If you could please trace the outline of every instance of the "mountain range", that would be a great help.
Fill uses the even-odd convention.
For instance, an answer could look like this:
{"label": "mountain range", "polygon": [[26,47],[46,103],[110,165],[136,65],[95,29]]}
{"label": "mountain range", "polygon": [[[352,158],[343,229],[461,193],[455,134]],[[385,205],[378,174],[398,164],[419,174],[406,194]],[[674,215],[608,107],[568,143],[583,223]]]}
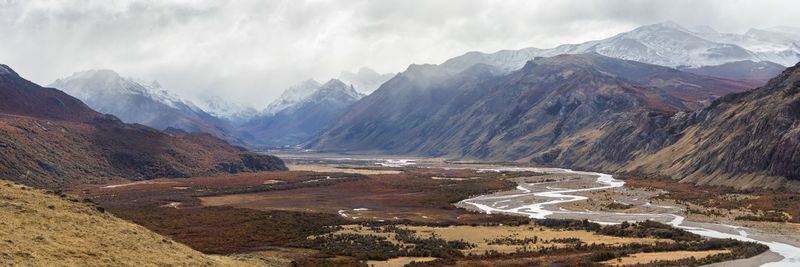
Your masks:
{"label": "mountain range", "polygon": [[670,116],[651,117],[648,124],[660,126],[654,131],[648,131],[653,143],[663,142],[661,149],[646,149],[640,147],[635,159],[625,163],[624,169],[631,171],[660,172],[688,182],[723,185],[751,188],[756,187],[787,187],[800,191],[800,62],[771,80],[763,87],[739,93],[729,94],[714,101],[709,107],[689,113],[677,113]]}
{"label": "mountain range", "polygon": [[356,91],[364,94],[368,94],[380,87],[380,85],[392,78],[396,74],[392,73],[381,74],[376,71],[369,68],[362,67],[356,72],[345,71],[340,74],[338,79],[345,83],[353,86]]}
{"label": "mountain range", "polygon": [[530,156],[533,151],[546,149],[577,130],[598,127],[598,123],[618,120],[613,116],[633,114],[643,110],[664,113],[686,111],[702,106],[704,102],[727,94],[752,88],[757,81],[718,78],[698,75],[660,66],[602,56],[598,54],[564,55],[530,61],[520,70],[507,74],[494,66],[478,64],[458,74],[451,75],[446,67],[433,65],[413,65],[343,113],[327,131],[310,144],[311,148],[322,150],[382,150],[394,153],[419,153],[427,155],[512,160]]}
{"label": "mountain range", "polygon": [[149,84],[138,82],[130,78],[124,78],[112,70],[90,70],[76,73],[68,77],[57,80],[50,85],[78,98],[95,110],[105,114],[112,114],[127,123],[137,123],[163,130],[169,128],[179,129],[189,132],[208,133],[234,144],[242,144],[241,140],[233,134],[234,128],[225,121],[209,114],[190,102],[177,97],[164,90],[156,81]]}
{"label": "mountain range", "polygon": [[[80,72],[52,84],[79,97],[100,111],[120,115],[123,119],[163,128],[179,136],[194,132],[208,132],[231,143],[276,146],[298,145],[320,151],[365,151],[469,159],[507,160],[581,168],[597,168],[607,171],[641,171],[660,172],[698,183],[747,185],[796,186],[797,174],[792,163],[795,143],[789,134],[793,128],[780,123],[794,120],[784,112],[794,107],[775,96],[757,98],[753,92],[780,91],[774,88],[782,76],[794,77],[784,68],[800,60],[799,35],[790,28],[752,29],[743,34],[720,33],[708,27],[685,27],[669,22],[640,27],[605,39],[547,49],[530,48],[490,53],[470,52],[439,64],[411,64],[403,73],[382,75],[365,67],[356,73],[346,72],[324,84],[309,80],[288,89],[262,111],[235,112],[240,119],[236,122],[216,117],[189,103],[159,91],[158,85],[138,83],[109,71]],[[748,136],[739,130],[750,125],[736,120],[739,115],[722,118],[734,106],[771,123],[775,133],[752,129],[758,136]],[[715,155],[767,143],[773,145],[768,152],[750,150],[750,161],[758,157],[760,163],[748,166],[741,160],[720,161]],[[728,142],[733,134],[743,135],[747,142]],[[706,146],[702,151],[693,151],[690,144]],[[136,113],[134,107],[146,106],[144,114]],[[755,106],[742,103],[744,99],[762,104]],[[684,155],[674,155],[666,151],[683,151]],[[705,144],[705,140],[715,140],[717,145]],[[698,137],[692,143],[687,136]]]}
{"label": "mountain range", "polygon": [[[529,61],[522,69],[507,74],[493,65],[477,64],[454,76],[444,67],[433,65],[413,65],[335,119],[336,123],[310,142],[307,148],[325,151],[361,150],[451,158],[491,160],[528,161],[533,164],[543,164],[608,171],[644,171],[661,173],[692,182],[743,187],[763,186],[800,188],[797,173],[798,137],[796,128],[797,114],[798,68],[793,66],[763,87],[749,91],[752,81],[703,76],[665,67],[607,57],[597,54],[563,55]],[[694,108],[690,106],[714,98],[706,108]]]}
{"label": "mountain range", "polygon": [[770,61],[788,67],[800,61],[800,39],[795,35],[783,32],[752,29],[743,35],[718,32],[706,26],[690,30],[671,21],[639,27],[631,31],[622,33],[609,38],[577,44],[567,44],[548,49],[542,49],[533,47],[517,50],[504,50],[489,54],[478,52],[470,52],[442,63],[442,67],[452,73],[457,73],[473,65],[480,63],[497,67],[506,72],[517,70],[528,61],[538,57],[548,57],[564,54],[596,53],[611,57],[670,67],[691,68],[719,65],[739,61],[751,61],[755,62]]}
{"label": "mountain range", "polygon": [[312,80],[307,81],[284,92],[281,97],[269,105],[262,115],[255,117],[240,127],[242,131],[247,132],[251,139],[255,143],[276,146],[300,144],[313,137],[320,128],[328,123],[330,119],[363,97],[364,95],[356,91],[353,86],[349,86],[337,79],[333,79],[321,85]]}
{"label": "mountain range", "polygon": [[[236,145],[265,145],[272,146],[295,145],[305,141],[320,128],[327,123],[327,119],[361,98],[363,94],[357,91],[354,84],[347,85],[339,79],[333,79],[325,84],[321,84],[313,80],[307,80],[284,91],[281,96],[261,111],[220,101],[207,104],[215,112],[208,112],[190,102],[174,95],[162,88],[157,82],[145,83],[121,76],[113,70],[90,70],[76,73],[70,76],[55,81],[49,86],[61,89],[78,98],[99,112],[116,116],[126,123],[137,123],[172,132],[207,133]],[[342,75],[361,86],[362,90],[371,91],[386,79],[388,75],[382,75],[370,69],[363,68],[357,73],[343,72]]]}
{"label": "mountain range", "polygon": [[210,175],[214,174],[286,169],[282,161],[276,157],[250,152],[243,148],[233,146],[206,133],[167,133],[139,124],[127,124],[112,115],[101,115],[79,100],[57,89],[42,87],[23,78],[6,65],[0,65],[0,177],[39,188],[61,188],[89,183],[140,180],[164,177],[180,177]]}
{"label": "mountain range", "polygon": [[[680,99],[683,109],[702,108],[715,98],[731,92],[761,85],[782,71],[788,63],[798,61],[797,36],[789,29],[751,30],[744,34],[719,33],[708,27],[685,28],[670,21],[641,27],[606,39],[577,44],[569,44],[550,49],[529,48],[518,50],[505,50],[490,54],[472,52],[450,59],[435,68],[449,75],[455,75],[475,65],[484,64],[492,67],[495,74],[506,74],[520,69],[527,61],[564,54],[577,54],[590,53],[664,66],[700,75],[688,83],[699,85],[700,91],[690,90],[681,84],[643,76],[634,82],[660,87]],[[203,103],[205,110],[170,93],[155,82],[145,83],[122,77],[111,70],[93,70],[77,73],[50,84],[77,97],[98,111],[115,115],[125,122],[139,123],[159,129],[177,129],[188,132],[207,132],[232,144],[278,146],[297,145],[307,141],[320,129],[334,127],[333,123],[328,123],[330,118],[362,97],[342,89],[339,94],[327,94],[331,99],[323,100],[311,95],[324,85],[310,79],[288,89],[262,111],[219,100]],[[370,93],[396,75],[382,74],[368,68],[362,68],[355,72],[342,72],[338,80],[350,85],[355,92]],[[707,84],[702,81],[707,76],[730,79],[731,86],[717,80]]]}

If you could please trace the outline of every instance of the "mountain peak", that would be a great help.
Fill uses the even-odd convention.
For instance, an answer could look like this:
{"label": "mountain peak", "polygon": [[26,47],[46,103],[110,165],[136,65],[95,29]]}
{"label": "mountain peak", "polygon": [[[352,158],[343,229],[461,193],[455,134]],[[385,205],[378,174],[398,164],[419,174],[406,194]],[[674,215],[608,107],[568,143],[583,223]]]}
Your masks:
{"label": "mountain peak", "polygon": [[93,69],[74,73],[70,76],[65,79],[88,79],[103,80],[107,81],[124,79],[115,71],[110,69]]}
{"label": "mountain peak", "polygon": [[[670,20],[668,20],[662,22],[650,25],[649,26],[656,26],[664,28],[668,28],[677,30],[686,31],[686,28],[675,22]],[[648,26],[644,26],[647,27],[649,27]]]}
{"label": "mountain peak", "polygon": [[4,64],[0,64],[0,75],[8,75],[19,76],[15,71],[8,66]]}
{"label": "mountain peak", "polygon": [[357,73],[359,75],[380,75],[378,72],[370,68],[364,67],[360,67]]}
{"label": "mountain peak", "polygon": [[308,99],[312,101],[317,102],[328,100],[331,98],[346,98],[354,100],[360,99],[363,95],[359,93],[354,89],[352,85],[348,85],[340,80],[336,79],[332,79],[327,82],[318,88]]}
{"label": "mountain peak", "polygon": [[695,26],[689,27],[689,31],[690,29],[692,32],[704,34],[718,34],[720,33],[708,25],[697,25]]}
{"label": "mountain peak", "polygon": [[385,82],[392,78],[395,75],[391,73],[381,74],[374,70],[366,67],[362,67],[355,73],[348,71],[344,71],[340,74],[338,79],[342,80],[345,84],[351,84],[355,90],[365,93],[369,93],[377,89],[381,85]]}
{"label": "mountain peak", "polygon": [[347,87],[347,85],[343,82],[341,80],[337,79],[333,78],[335,79],[331,79],[320,87],[320,89],[325,88],[332,87],[330,88],[337,87]]}
{"label": "mountain peak", "polygon": [[51,88],[44,88],[19,76],[13,69],[6,65],[0,65],[0,100],[0,113],[5,113],[50,119],[85,122],[89,121],[99,114],[87,106],[79,100],[61,91]]}
{"label": "mountain peak", "polygon": [[314,79],[309,79],[290,87],[283,92],[278,99],[275,100],[267,106],[263,113],[268,114],[274,114],[280,112],[280,111],[298,103],[312,94],[322,85]]}
{"label": "mountain peak", "polygon": [[318,87],[322,85],[314,79],[308,79],[301,82],[301,83],[295,86],[291,87],[292,88],[297,88],[301,87],[306,88]]}

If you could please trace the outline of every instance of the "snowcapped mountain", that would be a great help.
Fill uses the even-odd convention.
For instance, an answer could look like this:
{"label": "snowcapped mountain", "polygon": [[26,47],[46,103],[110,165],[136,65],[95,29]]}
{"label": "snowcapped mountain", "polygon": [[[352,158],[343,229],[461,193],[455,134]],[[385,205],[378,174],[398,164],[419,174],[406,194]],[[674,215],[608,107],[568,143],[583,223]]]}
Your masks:
{"label": "snowcapped mountain", "polygon": [[776,76],[785,70],[784,66],[768,61],[757,62],[749,61],[737,61],[714,66],[706,66],[695,68],[690,68],[680,69],[683,71],[707,76],[737,79],[745,79],[766,81]]}
{"label": "snowcapped mountain", "polygon": [[354,88],[337,79],[332,79],[324,84],[312,87],[316,82],[309,80],[301,85],[287,89],[280,98],[271,104],[267,110],[241,127],[245,131],[252,137],[251,142],[260,144],[273,145],[293,145],[301,143],[309,139],[328,122],[330,118],[341,112],[363,97],[364,95],[358,92]]}
{"label": "snowcapped mountain", "polygon": [[236,103],[220,99],[207,99],[202,101],[198,104],[202,109],[212,116],[226,120],[229,123],[235,126],[240,125],[250,120],[261,113],[253,107],[238,104]]}
{"label": "snowcapped mountain", "polygon": [[595,53],[611,57],[670,67],[697,67],[719,65],[732,62],[749,60],[754,62],[771,61],[786,66],[793,65],[800,60],[800,39],[795,35],[787,32],[792,30],[773,31],[752,29],[744,34],[720,33],[706,26],[688,29],[671,21],[645,26],[601,40],[591,41],[579,44],[566,44],[551,49],[527,48],[519,50],[504,50],[489,54],[478,52],[473,52],[448,60],[441,65],[451,73],[458,73],[475,64],[482,63],[497,67],[507,72],[519,69],[528,61],[540,57],[549,57],[561,54],[572,54]]}
{"label": "snowcapped mountain", "polygon": [[775,26],[777,27],[773,27],[766,29],[769,31],[780,33],[796,40],[800,40],[800,28],[796,27],[780,26]]}
{"label": "snowcapped mountain", "polygon": [[[120,113],[120,118],[125,121],[127,117],[134,118],[136,114],[126,114],[130,109],[125,106],[120,106],[120,97],[141,97],[149,99],[172,108],[190,112],[204,112],[199,108],[187,101],[183,101],[162,88],[158,82],[153,80],[150,84],[137,81],[131,78],[124,78],[112,70],[102,69],[98,70],[90,70],[76,73],[66,78],[59,79],[48,86],[58,88],[82,100],[95,109],[100,112],[113,114]],[[130,122],[140,122],[135,119],[131,119]]]}
{"label": "snowcapped mountain", "polygon": [[91,70],[75,73],[68,77],[57,80],[48,86],[57,88],[83,101],[90,107],[100,112],[115,115],[123,121],[129,123],[138,123],[158,129],[174,128],[184,130],[188,132],[206,132],[230,142],[238,142],[238,138],[233,137],[230,133],[233,129],[228,123],[207,113],[190,102],[183,100],[164,89],[157,82],[145,83],[129,78],[124,78],[112,70]]}
{"label": "snowcapped mountain", "polygon": [[356,73],[345,71],[340,74],[339,79],[345,83],[353,85],[354,89],[359,92],[363,93],[368,94],[377,89],[382,84],[392,78],[396,74],[392,73],[381,74],[369,68],[360,68]]}
{"label": "snowcapped mountain", "polygon": [[277,113],[286,108],[297,104],[304,99],[315,92],[321,85],[317,81],[310,79],[291,87],[285,90],[278,99],[269,104],[267,108],[262,112],[267,115]]}
{"label": "snowcapped mountain", "polygon": [[296,105],[288,108],[292,109],[296,109],[300,106],[311,104],[323,104],[339,106],[348,105],[362,98],[365,95],[356,91],[352,85],[346,85],[343,81],[336,79],[331,79],[330,81],[320,86],[310,95],[302,100]]}

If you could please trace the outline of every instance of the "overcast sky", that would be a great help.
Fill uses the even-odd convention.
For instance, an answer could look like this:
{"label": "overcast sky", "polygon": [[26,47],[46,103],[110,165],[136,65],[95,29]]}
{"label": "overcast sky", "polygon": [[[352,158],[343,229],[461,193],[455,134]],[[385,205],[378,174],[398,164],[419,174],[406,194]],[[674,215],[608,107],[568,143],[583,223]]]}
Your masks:
{"label": "overcast sky", "polygon": [[401,0],[397,1],[358,0],[328,1],[230,1],[220,0],[198,1],[165,1],[90,0],[70,1],[0,0],[0,63],[7,64],[28,79],[44,85],[78,71],[96,68],[114,69],[123,75],[148,80],[158,80],[165,88],[191,100],[215,98],[263,108],[287,87],[309,78],[323,82],[346,70],[354,71],[361,67],[369,67],[380,72],[400,72],[412,63],[438,63],[469,51],[493,52],[498,50],[531,47],[547,48],[566,43],[575,43],[604,38],[644,25],[669,20],[685,25],[709,25],[719,31],[741,33],[750,28],[765,28],[782,25],[800,27],[798,1],[564,1]]}

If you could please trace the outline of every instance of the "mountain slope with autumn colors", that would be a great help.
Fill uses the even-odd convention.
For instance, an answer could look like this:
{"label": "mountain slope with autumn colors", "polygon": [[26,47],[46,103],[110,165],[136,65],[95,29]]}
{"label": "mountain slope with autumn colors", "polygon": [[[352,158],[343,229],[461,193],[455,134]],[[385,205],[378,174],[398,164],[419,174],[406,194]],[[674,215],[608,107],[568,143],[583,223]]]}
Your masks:
{"label": "mountain slope with autumn colors", "polygon": [[4,64],[0,76],[0,97],[3,101],[0,110],[0,176],[10,180],[37,187],[52,188],[99,182],[139,180],[163,177],[182,177],[251,171],[286,170],[281,160],[276,157],[254,153],[233,146],[208,134],[193,133],[189,134],[170,134],[138,124],[125,124],[112,115],[100,115],[75,98],[55,89],[41,87],[22,78]]}
{"label": "mountain slope with autumn colors", "polygon": [[739,187],[776,187],[787,186],[794,189],[800,189],[800,64],[789,68],[762,87],[741,93],[731,94],[714,101],[710,107],[687,114],[682,114],[663,127],[669,129],[681,129],[674,133],[675,142],[652,154],[648,153],[641,155],[624,169],[651,172],[660,172],[690,182],[705,184],[728,185]]}
{"label": "mountain slope with autumn colors", "polygon": [[[686,73],[670,68],[607,57],[596,54],[564,55],[530,61],[521,70],[507,74],[491,66],[479,64],[456,75],[451,75],[447,70],[435,65],[414,65],[385,84],[377,91],[351,106],[341,117],[336,118],[323,135],[310,143],[311,148],[323,150],[379,150],[394,153],[410,153],[434,156],[469,157],[482,159],[513,160],[532,158],[565,142],[586,144],[589,140],[579,135],[595,136],[583,132],[630,120],[648,113],[672,113],[698,107],[716,97],[750,88],[748,81],[716,78]],[[579,149],[570,149],[571,153],[578,153]]]}

